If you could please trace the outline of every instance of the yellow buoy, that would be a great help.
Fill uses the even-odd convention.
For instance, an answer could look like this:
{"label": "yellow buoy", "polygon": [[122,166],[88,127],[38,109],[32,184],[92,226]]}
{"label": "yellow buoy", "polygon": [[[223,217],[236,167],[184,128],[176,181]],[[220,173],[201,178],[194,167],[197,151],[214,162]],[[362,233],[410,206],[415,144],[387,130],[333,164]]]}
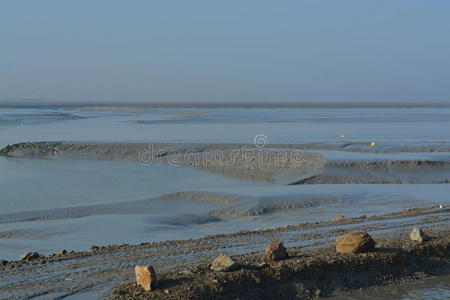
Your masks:
{"label": "yellow buoy", "polygon": [[374,147],[378,144],[375,142],[371,142],[370,145],[372,147]]}

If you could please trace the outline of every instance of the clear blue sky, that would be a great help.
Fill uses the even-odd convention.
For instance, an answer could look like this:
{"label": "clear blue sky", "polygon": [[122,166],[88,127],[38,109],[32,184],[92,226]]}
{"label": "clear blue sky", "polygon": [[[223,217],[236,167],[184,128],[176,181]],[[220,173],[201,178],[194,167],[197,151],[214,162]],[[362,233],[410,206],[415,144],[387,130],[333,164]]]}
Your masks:
{"label": "clear blue sky", "polygon": [[252,1],[248,0],[206,1],[116,1],[110,0],[46,1],[0,1],[0,98],[29,98],[44,97],[57,100],[172,101],[450,101],[450,0],[371,0]]}

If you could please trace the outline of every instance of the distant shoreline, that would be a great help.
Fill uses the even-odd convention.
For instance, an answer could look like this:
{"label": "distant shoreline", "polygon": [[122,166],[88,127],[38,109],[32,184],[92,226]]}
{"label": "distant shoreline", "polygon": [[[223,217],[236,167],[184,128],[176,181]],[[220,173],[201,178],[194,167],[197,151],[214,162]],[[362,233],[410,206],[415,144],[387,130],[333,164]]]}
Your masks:
{"label": "distant shoreline", "polygon": [[121,102],[110,101],[106,102],[100,101],[85,102],[81,101],[50,101],[28,100],[0,100],[0,108],[34,108],[57,107],[94,107],[98,106],[103,107],[131,107],[154,108],[186,108],[209,109],[238,108],[244,109],[263,108],[267,109],[284,108],[328,108],[332,109],[345,108],[410,108],[433,107],[450,107],[450,102],[281,102],[277,103],[269,102],[238,102],[218,103],[196,102]]}

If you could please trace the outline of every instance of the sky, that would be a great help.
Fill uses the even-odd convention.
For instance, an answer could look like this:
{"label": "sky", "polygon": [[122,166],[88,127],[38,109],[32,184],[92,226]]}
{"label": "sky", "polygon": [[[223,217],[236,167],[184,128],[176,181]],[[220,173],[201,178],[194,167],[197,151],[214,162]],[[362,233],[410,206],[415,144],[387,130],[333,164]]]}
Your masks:
{"label": "sky", "polygon": [[192,1],[122,1],[108,0],[48,1],[0,0],[0,99],[40,98],[47,100],[74,101],[120,101],[257,102],[372,101],[450,101],[450,0],[345,0],[298,0],[268,1],[262,0]]}

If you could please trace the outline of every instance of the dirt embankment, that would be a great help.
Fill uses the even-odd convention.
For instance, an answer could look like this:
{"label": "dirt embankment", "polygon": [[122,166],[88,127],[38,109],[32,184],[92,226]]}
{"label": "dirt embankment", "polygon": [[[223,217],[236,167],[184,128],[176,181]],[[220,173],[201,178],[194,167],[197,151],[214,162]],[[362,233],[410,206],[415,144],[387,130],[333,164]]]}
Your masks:
{"label": "dirt embankment", "polygon": [[193,268],[179,268],[160,275],[158,290],[147,292],[133,282],[123,284],[115,289],[111,295],[112,299],[311,299],[320,296],[326,296],[344,291],[372,286],[389,284],[402,279],[421,278],[431,275],[446,274],[450,273],[450,231],[434,232],[428,232],[433,239],[426,243],[418,244],[406,239],[385,239],[377,241],[377,246],[373,252],[360,254],[339,254],[335,252],[333,247],[321,248],[304,252],[299,248],[288,248],[290,258],[282,261],[272,262],[264,264],[261,253],[254,253],[245,255],[235,256],[236,260],[242,264],[242,268],[232,272],[215,272],[210,269],[208,264]]}

